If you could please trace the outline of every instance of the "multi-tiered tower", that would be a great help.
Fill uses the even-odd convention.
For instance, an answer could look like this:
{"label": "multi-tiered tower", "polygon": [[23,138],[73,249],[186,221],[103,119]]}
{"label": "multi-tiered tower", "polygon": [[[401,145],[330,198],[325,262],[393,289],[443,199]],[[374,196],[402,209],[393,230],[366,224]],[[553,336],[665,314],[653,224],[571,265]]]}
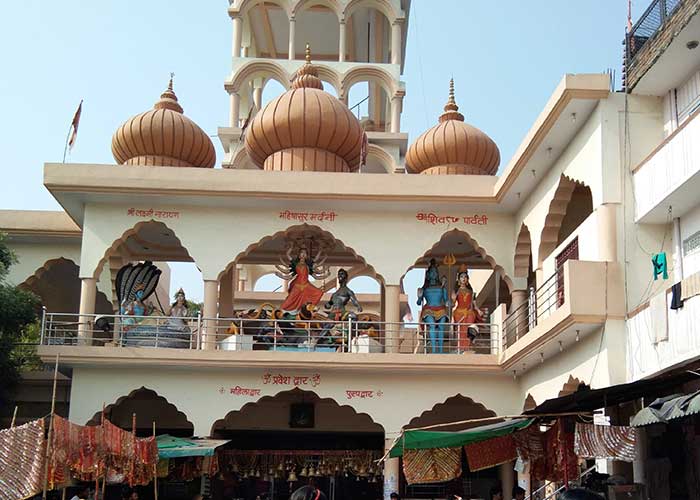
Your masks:
{"label": "multi-tiered tower", "polygon": [[263,108],[263,90],[270,80],[275,80],[288,90],[295,74],[305,63],[304,45],[309,44],[313,53],[314,65],[326,91],[334,95],[356,115],[367,134],[367,161],[360,172],[399,173],[403,171],[408,136],[400,131],[404,85],[400,78],[403,67],[410,0],[232,0],[228,10],[233,25],[232,70],[224,85],[230,97],[230,117],[228,127],[219,128],[219,137],[226,153],[222,163],[225,168],[256,168],[241,140],[245,124]]}

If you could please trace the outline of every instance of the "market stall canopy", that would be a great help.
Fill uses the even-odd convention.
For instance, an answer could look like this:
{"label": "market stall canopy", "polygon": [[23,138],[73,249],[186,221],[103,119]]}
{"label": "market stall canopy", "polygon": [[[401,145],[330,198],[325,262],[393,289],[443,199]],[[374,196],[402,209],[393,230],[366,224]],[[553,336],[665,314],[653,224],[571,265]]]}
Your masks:
{"label": "market stall canopy", "polygon": [[175,437],[166,434],[157,436],[156,440],[159,458],[175,458],[205,456],[213,456],[216,448],[229,442],[229,440],[195,439],[187,439]]}
{"label": "market stall canopy", "polygon": [[677,395],[657,399],[647,407],[643,409],[634,416],[631,422],[631,426],[638,427],[658,423],[666,423],[671,420],[681,418],[700,413],[700,390],[691,394]]}
{"label": "market stall canopy", "polygon": [[527,415],[532,415],[589,412],[602,408],[614,406],[644,397],[657,397],[670,390],[691,380],[697,379],[697,375],[687,372],[682,372],[677,374],[642,380],[630,383],[615,385],[600,389],[581,389],[571,394],[557,398],[547,400],[535,408],[523,413]]}
{"label": "market stall canopy", "polygon": [[478,427],[462,431],[452,432],[446,432],[426,430],[405,430],[401,436],[397,439],[389,454],[390,458],[399,457],[403,455],[404,450],[460,447],[466,445],[483,441],[513,433],[530,425],[535,419],[517,419]]}

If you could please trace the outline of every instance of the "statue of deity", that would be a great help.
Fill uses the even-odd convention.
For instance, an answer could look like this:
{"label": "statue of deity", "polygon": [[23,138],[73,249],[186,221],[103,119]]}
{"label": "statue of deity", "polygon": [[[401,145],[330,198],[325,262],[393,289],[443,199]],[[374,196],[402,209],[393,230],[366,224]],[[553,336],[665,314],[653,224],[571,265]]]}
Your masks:
{"label": "statue of deity", "polygon": [[132,300],[125,299],[122,303],[120,310],[121,314],[125,316],[134,316],[138,318],[126,320],[128,319],[123,320],[125,324],[131,324],[139,322],[141,318],[148,314],[148,309],[143,300],[144,298],[144,292],[145,286],[142,282],[134,286],[134,295]]}
{"label": "statue of deity", "polygon": [[444,353],[444,344],[445,326],[449,321],[450,302],[447,290],[443,283],[435,259],[431,259],[427,270],[426,271],[423,287],[418,289],[418,296],[417,305],[422,306],[420,314],[420,321],[426,326],[429,336],[432,353]]}
{"label": "statue of deity", "polygon": [[473,341],[478,331],[474,324],[482,322],[482,311],[476,307],[475,302],[476,296],[469,282],[469,277],[467,267],[463,264],[459,269],[457,273],[454,292],[452,295],[452,300],[455,305],[453,312],[453,320],[457,325],[456,331],[457,335],[457,346],[460,353],[470,350]]}
{"label": "statue of deity", "polygon": [[188,316],[188,310],[186,300],[186,296],[184,291],[181,287],[175,294],[175,302],[171,306],[169,316],[173,318],[183,318]]}
{"label": "statue of deity", "polygon": [[296,257],[291,256],[294,248],[290,247],[286,253],[287,261],[280,259],[281,265],[276,265],[277,270],[276,275],[284,280],[289,281],[288,294],[280,309],[285,312],[299,312],[307,303],[316,307],[325,293],[310,282],[310,277],[321,280],[327,278],[331,272],[323,266],[327,257],[322,257],[320,248],[315,257],[310,258],[307,249],[303,247],[300,248]]}
{"label": "statue of deity", "polygon": [[330,310],[330,319],[337,321],[341,321],[348,318],[357,319],[356,313],[348,312],[345,308],[350,301],[356,309],[356,312],[362,312],[362,308],[357,299],[353,291],[347,286],[348,274],[346,270],[341,268],[337,271],[338,289],[332,295],[328,303],[325,304],[325,309]]}

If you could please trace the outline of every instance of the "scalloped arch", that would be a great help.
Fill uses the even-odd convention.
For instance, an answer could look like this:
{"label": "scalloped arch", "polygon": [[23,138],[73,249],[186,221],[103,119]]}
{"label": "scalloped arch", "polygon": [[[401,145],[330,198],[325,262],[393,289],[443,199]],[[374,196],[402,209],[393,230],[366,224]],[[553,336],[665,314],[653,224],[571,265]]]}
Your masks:
{"label": "scalloped arch", "polygon": [[[496,413],[481,403],[475,401],[468,397],[459,393],[449,397],[442,402],[435,404],[431,409],[423,411],[419,416],[414,417],[403,427],[404,429],[417,428],[439,424],[456,422],[473,418],[481,418],[497,417]],[[433,430],[440,431],[455,430],[455,428],[464,429],[484,424],[479,422],[471,424],[464,424],[449,426],[442,426]],[[494,418],[494,423],[498,420]]]}
{"label": "scalloped arch", "polygon": [[40,280],[43,275],[52,267],[55,265],[64,264],[71,264],[79,268],[78,264],[75,263],[72,259],[68,259],[63,257],[58,258],[46,260],[43,265],[38,268],[29,276],[21,283],[17,286],[24,286],[29,287],[33,286],[36,281]]}
{"label": "scalloped arch", "polygon": [[376,427],[377,432],[384,432],[383,426],[375,421],[369,414],[363,412],[359,412],[350,405],[342,405],[332,398],[323,398],[313,391],[308,391],[297,388],[289,390],[281,391],[272,396],[264,396],[256,401],[246,403],[238,410],[233,410],[227,413],[224,418],[218,419],[212,424],[210,435],[214,436],[218,428],[222,427],[227,422],[241,415],[255,407],[261,403],[273,402],[287,395],[298,395],[303,397],[305,401],[309,401],[330,403],[335,406],[343,410],[351,412],[351,415],[362,419],[367,423]]}
{"label": "scalloped arch", "polygon": [[177,241],[187,253],[190,258],[196,263],[185,246],[182,243],[174,229],[163,222],[152,219],[140,221],[130,228],[125,231],[119,238],[115,240],[109,248],[105,252],[103,256],[98,263],[93,273],[93,278],[98,279],[100,273],[110,256],[114,255],[118,251],[119,247],[127,241],[129,237],[138,233],[139,229],[145,225],[152,224],[160,224],[172,232]]}
{"label": "scalloped arch", "polygon": [[[171,403],[164,397],[160,395],[155,391],[144,386],[132,391],[127,395],[119,397],[116,401],[106,406],[104,410],[106,416],[109,416],[114,409],[129,399],[131,399],[138,395],[146,395],[153,398],[153,400],[165,405],[166,410],[173,412],[179,423],[183,423],[183,428],[189,428],[193,434],[194,428],[193,423],[189,421],[186,414],[178,409],[175,405]],[[100,425],[102,411],[98,411],[93,416],[85,425]]]}
{"label": "scalloped arch", "polygon": [[317,226],[304,223],[304,224],[290,226],[283,230],[278,231],[271,235],[267,235],[256,242],[251,244],[243,251],[238,254],[226,267],[218,276],[219,280],[234,266],[239,259],[251,253],[256,248],[262,244],[273,239],[287,234],[292,231],[299,230],[313,230],[317,231],[323,236],[332,238],[335,241],[340,243],[366,266],[369,271],[374,273],[375,279],[383,283],[384,279],[372,266],[367,263],[365,259],[352,248],[347,245],[341,240],[335,237],[332,233]]}
{"label": "scalloped arch", "polygon": [[365,81],[371,81],[380,85],[390,99],[393,97],[399,89],[397,88],[396,83],[387,70],[373,66],[361,66],[353,68],[343,75],[341,82],[342,91],[343,95],[349,95],[349,92],[353,85]]}
{"label": "scalloped arch", "polygon": [[236,92],[240,92],[241,86],[257,76],[275,79],[286,89],[290,89],[291,76],[282,66],[275,62],[271,61],[254,60],[246,63],[238,69],[233,80],[225,86]]}
{"label": "scalloped arch", "polygon": [[528,227],[523,223],[521,227],[517,238],[514,259],[514,277],[519,278],[527,278],[529,271],[531,255],[531,242],[530,233]]}
{"label": "scalloped arch", "polygon": [[443,233],[437,242],[429,249],[417,258],[414,263],[406,272],[407,272],[416,267],[416,264],[423,258],[427,257],[431,252],[437,248],[440,243],[447,235],[455,233],[459,234],[465,237],[466,239],[474,249],[491,267],[494,271],[499,271],[501,277],[506,283],[511,293],[513,289],[513,281],[507,274],[502,266],[496,263],[495,259],[487,253],[485,249],[479,245],[477,241],[468,234],[467,232],[460,229],[454,228]]}
{"label": "scalloped arch", "polygon": [[544,226],[541,233],[540,242],[538,250],[538,267],[541,267],[543,262],[557,246],[559,231],[566,213],[568,205],[571,200],[574,190],[577,185],[587,187],[584,183],[562,174],[552,199],[549,205],[548,212],[545,218]]}

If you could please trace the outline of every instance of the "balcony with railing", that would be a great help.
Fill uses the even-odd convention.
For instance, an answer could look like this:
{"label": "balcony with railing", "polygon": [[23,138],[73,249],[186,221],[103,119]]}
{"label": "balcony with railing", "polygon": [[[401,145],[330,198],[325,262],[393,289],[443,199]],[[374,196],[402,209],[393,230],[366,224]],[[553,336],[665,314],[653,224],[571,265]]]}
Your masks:
{"label": "balcony with railing", "polygon": [[505,367],[513,366],[517,363],[524,363],[532,367],[531,361],[539,361],[554,355],[602,325],[610,313],[618,309],[620,290],[615,285],[620,282],[616,275],[619,271],[615,263],[573,260],[568,260],[560,267],[536,289],[531,289],[528,300],[512,311],[503,322],[501,345],[502,353],[502,361]]}
{"label": "balcony with railing", "polygon": [[[681,32],[688,24],[698,9],[698,0],[653,0],[635,24],[630,29],[625,38],[625,67],[624,84],[626,89],[631,92],[652,67],[657,63]],[[678,53],[666,56],[678,59]],[[643,93],[650,93],[647,88]]]}
{"label": "balcony with railing", "polygon": [[421,323],[393,323],[377,321],[359,321],[350,319],[346,321],[248,318],[208,318],[204,317],[176,318],[161,316],[83,315],[60,313],[43,313],[39,354],[47,362],[59,354],[64,362],[74,365],[91,364],[108,359],[128,364],[178,364],[259,366],[263,365],[296,366],[321,362],[333,363],[338,366],[367,366],[414,367],[423,363],[468,368],[481,367],[486,370],[498,368],[499,325],[491,323],[464,325],[449,323],[442,324],[443,341],[432,344],[429,325]]}
{"label": "balcony with railing", "polygon": [[633,177],[635,200],[635,217],[638,222],[661,223],[666,222],[668,207],[672,205],[674,216],[680,216],[697,204],[697,194],[700,190],[700,122],[698,109],[633,170]]}

